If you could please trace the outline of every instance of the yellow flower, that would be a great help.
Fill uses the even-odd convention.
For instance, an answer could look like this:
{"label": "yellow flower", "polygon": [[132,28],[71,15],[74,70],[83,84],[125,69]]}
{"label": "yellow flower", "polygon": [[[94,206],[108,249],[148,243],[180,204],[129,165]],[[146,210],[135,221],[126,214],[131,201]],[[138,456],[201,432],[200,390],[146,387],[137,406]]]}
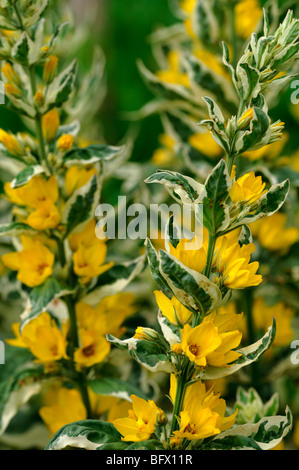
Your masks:
{"label": "yellow flower", "polygon": [[11,188],[10,182],[4,185],[5,194],[6,193],[10,201],[15,204],[37,209],[42,205],[40,204],[48,202],[54,204],[58,198],[58,185],[55,176],[51,176],[48,180],[42,177],[43,176],[35,175],[29,182],[23,186],[15,189]]}
{"label": "yellow flower", "polygon": [[106,257],[107,249],[106,243],[99,240],[98,239],[98,243],[92,245],[87,247],[80,243],[78,250],[73,254],[74,272],[81,278],[81,282],[84,284],[88,283],[91,279],[98,276],[106,271],[112,267],[114,263],[112,262],[104,263]]}
{"label": "yellow flower", "polygon": [[294,338],[294,332],[292,328],[292,321],[295,315],[294,310],[283,303],[285,302],[279,302],[272,305],[268,305],[263,298],[259,297],[254,300],[253,307],[253,317],[255,328],[263,332],[267,330],[271,325],[274,317],[276,324],[276,335],[273,344],[276,346],[288,346]]}
{"label": "yellow flower", "polygon": [[250,172],[245,174],[236,181],[232,186],[229,194],[232,202],[237,203],[245,203],[251,204],[255,202],[261,198],[268,190],[264,190],[266,184],[262,182],[262,178],[259,176],[255,176],[254,172]]}
{"label": "yellow flower", "polygon": [[176,141],[172,137],[167,134],[163,134],[159,136],[159,140],[162,146],[162,148],[158,148],[154,153],[152,157],[152,162],[156,165],[162,166],[163,165],[167,166],[168,165],[172,163],[175,157],[175,149]]}
{"label": "yellow flower", "polygon": [[155,431],[156,417],[160,410],[159,409],[152,400],[147,401],[134,395],[131,395],[133,409],[129,410],[129,417],[117,419],[112,423],[122,436],[122,441],[137,442],[148,440]]}
{"label": "yellow flower", "polygon": [[287,222],[287,218],[286,214],[277,211],[275,214],[250,224],[250,228],[262,247],[274,252],[286,253],[293,244],[299,240],[299,229],[295,227],[286,227]]}
{"label": "yellow flower", "polygon": [[14,84],[19,87],[23,84],[22,83],[19,75],[13,67],[9,62],[6,62],[3,66],[1,70],[3,74],[9,82]]}
{"label": "yellow flower", "polygon": [[44,405],[40,408],[39,413],[42,419],[50,430],[51,436],[65,425],[75,421],[83,420],[87,418],[87,413],[79,392],[77,389],[58,386],[48,389],[44,396]]}
{"label": "yellow flower", "polygon": [[13,97],[20,98],[22,95],[23,94],[21,89],[17,86],[14,84],[9,83],[5,83],[5,91],[7,94],[8,95],[12,95]]}
{"label": "yellow flower", "polygon": [[[183,264],[189,268],[201,273],[204,269],[206,265],[207,261],[207,248],[208,244],[205,235],[203,242],[200,237],[195,236],[191,242],[187,239],[182,239],[174,248],[170,243],[169,248],[170,254],[177,258]],[[192,243],[192,249],[190,249],[190,243]]]}
{"label": "yellow flower", "polygon": [[70,235],[68,239],[72,251],[77,251],[80,245],[84,245],[86,247],[96,244],[101,241],[96,237],[95,228],[96,230],[96,224],[95,219],[92,218],[85,226],[83,230],[79,232]]}
{"label": "yellow flower", "polygon": [[[180,414],[180,429],[174,432],[175,437],[184,439],[193,440],[203,439],[217,434],[232,427],[235,421],[237,411],[229,417],[225,417],[226,405],[225,400],[221,399],[219,394],[215,394],[212,390],[207,391],[204,383],[198,381],[187,387],[184,398],[183,409]],[[171,381],[170,395],[174,403],[176,391],[176,378],[172,374]]]}
{"label": "yellow flower", "polygon": [[56,227],[60,222],[61,218],[58,208],[51,202],[47,201],[48,202],[41,203],[37,209],[28,216],[25,222],[34,229],[39,230],[43,230],[52,229]]}
{"label": "yellow flower", "polygon": [[66,194],[69,196],[76,190],[85,185],[89,181],[92,176],[97,174],[96,168],[73,166],[67,170],[65,178],[65,186]]}
{"label": "yellow flower", "polygon": [[203,154],[213,158],[219,157],[222,153],[222,149],[221,148],[215,141],[209,132],[199,132],[201,133],[192,134],[189,138],[188,140],[190,145]]}
{"label": "yellow flower", "polygon": [[227,79],[231,79],[229,74],[225,68],[222,61],[220,57],[214,54],[208,50],[203,46],[199,47],[196,45],[193,52],[195,56],[196,57],[205,65],[210,69],[219,75]]}
{"label": "yellow flower", "polygon": [[207,355],[207,362],[210,366],[217,367],[225,367],[239,358],[241,354],[233,350],[240,345],[242,337],[242,332],[237,328],[241,327],[242,314],[237,315],[228,313],[220,314],[215,312],[204,318],[204,322],[210,321],[212,320],[217,329],[222,343],[211,353]]}
{"label": "yellow flower", "polygon": [[43,80],[47,83],[49,83],[53,81],[56,71],[58,63],[58,57],[54,55],[50,55],[48,58],[48,59],[44,66],[43,73]]}
{"label": "yellow flower", "polygon": [[[254,252],[255,248],[253,243],[240,247],[238,240],[239,231],[235,230],[229,234],[218,238],[217,240],[212,263],[212,271],[215,276],[214,282],[221,282],[227,287],[233,289],[239,289],[260,284],[262,281],[262,276],[256,274],[259,266],[258,262],[250,263],[250,255]],[[207,257],[208,242],[206,232],[204,231],[203,243],[196,235],[192,241],[197,249],[187,249],[187,244],[190,244],[190,240],[182,239],[175,248],[169,245],[170,253],[190,269],[202,273],[206,265]]]}
{"label": "yellow flower", "polygon": [[94,415],[100,418],[106,414],[105,421],[112,423],[115,419],[123,418],[127,416],[128,412],[131,408],[131,402],[112,396],[107,396],[101,395],[94,393],[90,388],[88,391],[90,403],[92,410]]}
{"label": "yellow flower", "polygon": [[66,152],[70,150],[71,150],[72,147],[74,142],[74,137],[70,134],[64,134],[58,139],[57,144],[57,149],[61,152]]}
{"label": "yellow flower", "polygon": [[77,322],[80,327],[86,330],[91,329],[105,335],[108,333],[117,336],[121,336],[125,330],[122,326],[122,324],[126,318],[135,313],[136,309],[134,305],[135,296],[133,294],[120,292],[114,295],[105,297],[94,307],[83,302],[78,302],[76,305],[76,312]]}
{"label": "yellow flower", "polygon": [[10,153],[15,156],[23,156],[24,154],[24,149],[21,145],[16,137],[10,133],[5,131],[2,129],[0,129],[0,142],[5,146],[9,153]]}
{"label": "yellow flower", "polygon": [[182,85],[188,88],[190,85],[189,78],[187,74],[181,71],[180,59],[180,55],[179,51],[172,50],[167,54],[168,69],[158,71],[156,74],[159,79],[171,84]]}
{"label": "yellow flower", "polygon": [[74,360],[76,364],[80,367],[90,367],[103,361],[109,353],[111,348],[110,343],[106,339],[106,337],[96,331],[90,330],[92,329],[87,330],[83,328],[79,328],[79,333],[80,347],[75,350],[74,356]]}
{"label": "yellow flower", "polygon": [[219,347],[221,343],[221,338],[216,327],[212,321],[207,321],[193,328],[188,324],[185,325],[181,332],[181,348],[191,362],[195,362],[196,366],[203,367],[207,366],[207,356],[209,355]]}
{"label": "yellow flower", "polygon": [[263,15],[263,11],[260,7],[260,2],[257,0],[240,0],[235,7],[235,18],[236,28],[238,36],[245,39],[249,37],[256,28]]}
{"label": "yellow flower", "polygon": [[226,235],[217,239],[213,262],[213,269],[221,275],[222,281],[225,286],[231,289],[242,289],[246,287],[255,286],[259,285],[262,281],[262,276],[256,274],[259,267],[259,262],[254,262],[250,263],[250,256],[255,250],[255,245],[252,243],[240,246],[237,240],[232,238],[234,235],[233,232],[231,236]]}
{"label": "yellow flower", "polygon": [[45,138],[48,142],[52,142],[55,138],[60,124],[60,119],[58,111],[56,109],[52,109],[52,110],[46,113],[42,118],[42,128],[43,134]]}
{"label": "yellow flower", "polygon": [[170,300],[162,291],[154,291],[155,297],[156,297],[156,301],[161,312],[169,321],[175,325],[180,326],[190,322],[193,316],[192,312],[185,307],[173,296]]}
{"label": "yellow flower", "polygon": [[34,287],[40,285],[52,274],[52,270],[55,258],[53,253],[44,245],[40,241],[36,240],[32,236],[31,238],[22,236],[21,241],[23,246],[23,250],[19,252],[14,252],[5,254],[2,256],[2,260],[5,265],[12,270],[19,271],[17,276],[18,280],[29,287]]}
{"label": "yellow flower", "polygon": [[7,340],[7,343],[17,347],[28,348],[37,359],[37,361],[45,364],[57,361],[63,358],[67,358],[66,349],[67,345],[66,336],[68,329],[68,324],[66,323],[62,325],[62,330],[58,327],[55,321],[48,312],[44,312],[24,326],[21,334],[19,328],[19,324],[15,323],[13,326],[13,330],[17,338]]}

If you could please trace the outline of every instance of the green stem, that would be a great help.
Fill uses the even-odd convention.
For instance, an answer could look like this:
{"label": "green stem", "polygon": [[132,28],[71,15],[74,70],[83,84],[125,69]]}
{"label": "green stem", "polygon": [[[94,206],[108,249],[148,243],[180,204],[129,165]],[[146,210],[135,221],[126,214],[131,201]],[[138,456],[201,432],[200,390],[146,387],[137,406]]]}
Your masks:
{"label": "green stem", "polygon": [[210,278],[209,277],[211,273],[212,267],[213,259],[215,248],[216,243],[217,239],[217,236],[212,233],[209,233],[209,240],[207,257],[207,261],[204,273],[206,277]]}
{"label": "green stem", "polygon": [[185,375],[183,370],[181,375],[177,379],[177,384],[175,400],[173,411],[173,415],[172,420],[170,435],[172,435],[174,431],[178,429],[179,425],[179,423],[178,418],[182,409],[185,392],[186,384],[186,380]]}

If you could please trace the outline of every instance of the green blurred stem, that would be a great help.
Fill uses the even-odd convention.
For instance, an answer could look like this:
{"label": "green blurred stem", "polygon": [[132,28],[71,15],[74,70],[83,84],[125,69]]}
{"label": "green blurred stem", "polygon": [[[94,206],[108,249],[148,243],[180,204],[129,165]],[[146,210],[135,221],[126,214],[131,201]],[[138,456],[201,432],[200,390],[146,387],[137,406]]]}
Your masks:
{"label": "green blurred stem", "polygon": [[[36,110],[36,114],[34,120],[35,120],[36,132],[39,145],[39,152],[41,161],[48,169],[51,173],[51,170],[47,159],[42,129],[42,117],[39,112],[35,106]],[[24,66],[27,70],[30,81],[31,90],[33,101],[37,90],[36,81],[35,69],[34,65]],[[18,3],[19,2],[15,1],[13,3],[14,10],[19,23],[19,27],[22,31],[27,33],[26,29],[23,23],[21,14],[19,10]]]}
{"label": "green blurred stem", "polygon": [[211,273],[212,267],[213,259],[217,237],[214,233],[209,233],[209,240],[207,258],[207,262],[204,273],[206,277],[210,278],[209,277]]}
{"label": "green blurred stem", "polygon": [[[253,304],[253,288],[248,288],[243,290],[241,296],[242,294],[242,309],[244,314],[246,318],[247,325],[248,343],[251,344],[255,343],[257,339],[256,335],[256,331],[254,321],[252,308]],[[254,362],[250,365],[251,369],[251,378],[253,387],[258,388],[260,379],[259,374],[258,362]]]}
{"label": "green blurred stem", "polygon": [[233,53],[232,62],[233,67],[236,68],[238,61],[238,46],[236,30],[235,11],[235,5],[236,4],[232,3],[229,8],[230,12],[231,24],[231,44]]}
{"label": "green blurred stem", "polygon": [[177,377],[177,383],[175,401],[173,411],[173,415],[172,419],[170,435],[172,435],[179,427],[179,423],[178,418],[182,409],[185,393],[187,380],[186,379],[186,366],[182,371],[181,375]]}

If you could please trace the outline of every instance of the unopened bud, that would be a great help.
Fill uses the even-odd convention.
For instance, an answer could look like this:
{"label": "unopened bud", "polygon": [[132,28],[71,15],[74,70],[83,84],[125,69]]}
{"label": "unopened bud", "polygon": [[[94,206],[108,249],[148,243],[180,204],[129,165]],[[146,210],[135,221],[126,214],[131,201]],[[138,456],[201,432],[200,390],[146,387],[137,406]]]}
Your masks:
{"label": "unopened bud", "polygon": [[253,108],[249,108],[240,118],[238,121],[238,129],[242,130],[246,129],[253,118],[254,114],[254,112]]}
{"label": "unopened bud", "polygon": [[64,134],[58,139],[57,144],[57,149],[61,152],[66,152],[70,150],[71,150],[72,147],[74,142],[74,138],[72,135],[68,134]]}
{"label": "unopened bud", "polygon": [[44,95],[41,91],[37,91],[34,97],[34,101],[36,106],[38,107],[42,107],[44,103]]}
{"label": "unopened bud", "polygon": [[53,55],[50,55],[47,61],[44,66],[43,75],[43,79],[46,83],[50,83],[53,81],[56,71],[58,63],[58,57]]}

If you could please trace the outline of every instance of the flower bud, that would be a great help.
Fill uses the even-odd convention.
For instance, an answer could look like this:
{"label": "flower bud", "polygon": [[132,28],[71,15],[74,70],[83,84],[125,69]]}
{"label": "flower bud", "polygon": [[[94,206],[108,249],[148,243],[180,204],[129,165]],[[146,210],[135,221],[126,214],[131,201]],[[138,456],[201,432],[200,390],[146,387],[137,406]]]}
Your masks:
{"label": "flower bud", "polygon": [[39,91],[37,91],[34,97],[34,101],[36,106],[38,107],[42,107],[44,103],[44,96],[43,92]]}
{"label": "flower bud", "polygon": [[254,113],[252,112],[254,111],[253,108],[249,108],[246,112],[245,111],[238,121],[238,129],[243,130],[245,130],[246,129],[253,118]]}
{"label": "flower bud", "polygon": [[154,341],[158,339],[159,338],[159,334],[154,329],[141,327],[137,327],[137,328],[135,331],[135,333],[134,338],[142,340]]}
{"label": "flower bud", "polygon": [[74,138],[72,135],[68,134],[64,134],[58,139],[57,144],[57,149],[61,152],[66,152],[70,150],[71,150],[72,147],[74,142]]}
{"label": "flower bud", "polygon": [[57,133],[60,123],[60,119],[58,111],[55,108],[44,115],[42,119],[42,126],[43,134],[46,140],[49,142],[53,141]]}
{"label": "flower bud", "polygon": [[7,62],[3,65],[2,70],[2,72],[4,76],[5,76],[9,83],[13,83],[14,84],[18,87],[20,87],[22,83],[18,73],[15,70],[9,62]]}
{"label": "flower bud", "polygon": [[53,55],[50,55],[47,61],[44,66],[43,75],[43,79],[46,83],[50,83],[53,81],[56,71],[58,63],[58,57]]}

